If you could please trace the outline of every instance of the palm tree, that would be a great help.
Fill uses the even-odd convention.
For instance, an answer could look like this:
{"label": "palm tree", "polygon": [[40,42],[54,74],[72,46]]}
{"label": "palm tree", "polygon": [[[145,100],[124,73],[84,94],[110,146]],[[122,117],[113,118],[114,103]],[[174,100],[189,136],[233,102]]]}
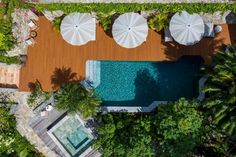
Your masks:
{"label": "palm tree", "polygon": [[100,107],[101,99],[94,96],[94,91],[92,90],[88,91],[79,83],[70,83],[63,86],[62,87],[55,95],[55,106],[60,110],[67,110],[68,113],[75,113],[79,111],[85,118],[96,115],[96,111],[100,109]]}
{"label": "palm tree", "polygon": [[236,47],[234,46],[228,46],[226,50],[223,52],[219,52],[214,58],[214,66],[208,67],[207,69],[207,73],[209,77],[208,81],[207,81],[203,90],[205,92],[206,96],[205,102],[205,106],[213,112],[211,112],[213,119],[213,123],[221,127],[224,131],[230,135],[236,135]]}

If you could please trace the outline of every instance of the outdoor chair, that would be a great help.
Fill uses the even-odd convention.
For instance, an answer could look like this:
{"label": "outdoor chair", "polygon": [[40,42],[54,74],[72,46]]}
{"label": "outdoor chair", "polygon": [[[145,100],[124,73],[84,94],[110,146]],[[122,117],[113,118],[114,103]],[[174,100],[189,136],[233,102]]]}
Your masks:
{"label": "outdoor chair", "polygon": [[29,20],[31,21],[28,23],[28,27],[29,26],[31,30],[37,30],[39,28],[35,23],[33,20]]}
{"label": "outdoor chair", "polygon": [[222,26],[218,25],[214,27],[214,30],[215,34],[220,33],[222,30]]}
{"label": "outdoor chair", "polygon": [[164,37],[165,35],[164,41],[167,42],[172,42],[173,40],[173,39],[170,32],[169,27],[167,27],[164,31]]}
{"label": "outdoor chair", "polygon": [[27,45],[32,46],[34,46],[35,42],[36,41],[32,38],[30,38],[25,41]]}
{"label": "outdoor chair", "polygon": [[41,117],[47,117],[48,115],[48,111],[41,111],[40,114]]}
{"label": "outdoor chair", "polygon": [[214,24],[212,23],[206,23],[204,24],[205,28],[205,31],[203,36],[206,37],[214,37],[215,36],[214,29]]}

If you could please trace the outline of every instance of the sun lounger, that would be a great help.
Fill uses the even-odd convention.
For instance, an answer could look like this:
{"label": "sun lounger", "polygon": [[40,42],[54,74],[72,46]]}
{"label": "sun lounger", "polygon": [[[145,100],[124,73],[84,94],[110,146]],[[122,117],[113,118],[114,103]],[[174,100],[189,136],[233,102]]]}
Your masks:
{"label": "sun lounger", "polygon": [[26,44],[32,46],[34,46],[35,42],[33,38],[30,38],[26,40]]}
{"label": "sun lounger", "polygon": [[215,36],[214,29],[214,24],[212,23],[207,23],[203,24],[205,25],[205,31],[203,36],[206,37],[214,37]]}
{"label": "sun lounger", "polygon": [[167,27],[164,31],[165,37],[164,41],[167,42],[172,42],[173,40],[173,39],[170,32],[169,27]]}
{"label": "sun lounger", "polygon": [[38,28],[38,27],[35,23],[34,21],[30,20],[29,24],[28,22],[28,26],[29,26],[31,30],[37,30]]}

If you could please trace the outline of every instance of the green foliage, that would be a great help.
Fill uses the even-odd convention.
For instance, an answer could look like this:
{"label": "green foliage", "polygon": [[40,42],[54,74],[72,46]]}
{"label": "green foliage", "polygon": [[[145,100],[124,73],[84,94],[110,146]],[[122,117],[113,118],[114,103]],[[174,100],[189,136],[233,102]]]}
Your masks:
{"label": "green foliage", "polygon": [[2,2],[0,4],[1,8],[2,7],[0,15],[0,24],[1,22],[0,29],[0,52],[4,52],[9,50],[13,47],[14,43],[14,39],[12,35],[12,19],[11,14],[13,11],[15,6],[14,5],[17,1],[19,4],[19,1],[15,0],[2,0]]}
{"label": "green foliage", "polygon": [[232,3],[233,4],[221,3],[215,3],[214,5],[205,3],[195,3],[187,4],[181,3],[171,4],[149,3],[96,3],[70,3],[66,4],[58,3],[55,3],[51,4],[38,4],[37,3],[36,8],[39,12],[45,9],[52,10],[63,10],[65,14],[68,14],[74,12],[79,12],[83,13],[92,12],[108,14],[112,12],[118,13],[119,14],[127,12],[135,12],[143,10],[151,10],[156,9],[161,13],[171,12],[172,13],[179,12],[185,10],[191,13],[198,13],[203,12],[208,13],[212,13],[216,11],[224,11],[231,10],[235,12],[236,10],[236,4]]}
{"label": "green foliage", "polygon": [[52,95],[52,93],[43,91],[40,83],[37,79],[35,82],[30,84],[31,92],[31,93],[28,98],[27,100],[27,104],[31,107],[35,107],[39,104],[38,103],[48,100]]}
{"label": "green foliage", "polygon": [[222,133],[221,129],[216,126],[213,124],[208,123],[204,125],[204,130],[205,134],[203,138],[203,143],[201,144],[202,152],[205,156],[210,156],[219,157],[226,156],[230,156],[236,153],[235,150],[236,152],[235,142],[230,140],[228,137],[223,134]]}
{"label": "green foliage", "polygon": [[16,8],[20,8],[21,6],[21,4],[19,0],[2,0],[2,4],[4,5],[5,13],[10,19],[11,14],[14,10]]}
{"label": "green foliage", "polygon": [[13,47],[15,43],[14,39],[12,35],[12,18],[11,13],[17,8],[29,8],[30,4],[24,4],[19,1],[21,0],[1,0],[0,5],[0,21],[1,25],[0,26],[0,52],[4,52],[9,50]]}
{"label": "green foliage", "polygon": [[23,137],[20,134],[16,129],[16,121],[14,116],[13,115],[9,115],[8,111],[10,111],[8,109],[1,107],[0,108],[0,123],[1,127],[0,132],[0,156],[5,157],[9,156],[16,157],[25,157],[23,156],[32,157],[43,157],[43,155],[36,150],[33,145],[32,145]]}
{"label": "green foliage", "polygon": [[9,50],[13,47],[14,43],[14,39],[12,35],[12,31],[11,28],[12,30],[11,24],[12,26],[11,20],[4,20],[0,18],[1,25],[0,26],[0,52],[2,51],[4,52]]}
{"label": "green foliage", "polygon": [[235,138],[236,136],[236,105],[235,107],[236,101],[236,61],[235,63],[236,57],[236,47],[232,46],[228,46],[227,50],[224,52],[218,52],[214,58],[214,66],[207,67],[206,71],[209,77],[207,81],[203,90],[206,93],[205,106],[209,111],[210,108],[210,114],[212,114],[213,119],[213,123],[222,128],[223,132],[224,131]]}
{"label": "green foliage", "polygon": [[113,18],[112,14],[107,14],[99,13],[98,15],[97,13],[97,17],[99,21],[99,22],[103,28],[105,32],[111,30],[112,22],[112,18]]}
{"label": "green foliage", "polygon": [[[216,11],[225,11],[229,10],[236,11],[236,3],[231,4],[223,3],[217,3],[213,5],[205,3],[177,4],[179,3],[173,4],[148,3],[91,3],[68,3],[64,4],[60,3],[54,3],[52,4],[36,4],[35,8],[40,12],[41,12],[45,9],[52,11],[55,10],[62,10],[66,14],[75,12],[86,13],[93,12],[97,13],[98,20],[106,32],[111,29],[112,21],[112,14],[117,13],[115,14],[120,14],[128,12],[137,12],[143,10],[151,10],[155,9],[159,11],[159,14],[158,14],[150,20],[149,25],[152,29],[154,29],[158,31],[165,27],[167,22],[166,17],[167,19],[167,13],[173,13],[180,12],[184,10],[188,11],[190,13],[198,13],[202,12],[207,13],[212,13]],[[57,29],[57,24],[56,27]]]}
{"label": "green foliage", "polygon": [[54,30],[59,33],[60,31],[60,27],[62,19],[62,17],[57,17],[59,18],[56,18],[53,24],[53,30]]}
{"label": "green foliage", "polygon": [[0,62],[8,64],[19,64],[19,60],[17,56],[10,57],[3,55],[5,54],[0,53]]}
{"label": "green foliage", "polygon": [[155,152],[154,145],[154,140],[152,137],[153,132],[152,127],[150,116],[146,115],[136,115],[124,113],[110,113],[108,114],[99,114],[97,118],[99,119],[100,125],[97,131],[98,131],[99,136],[95,143],[95,147],[100,149],[104,157],[109,157],[118,156],[126,157],[149,156],[154,156]]}
{"label": "green foliage", "polygon": [[4,11],[1,11],[10,18],[11,14],[14,10],[15,8],[20,7],[20,3],[21,4],[19,0],[2,0],[1,2],[4,7]]}
{"label": "green foliage", "polygon": [[197,110],[198,104],[196,101],[187,101],[183,98],[176,102],[159,106],[157,109],[157,113],[154,117],[155,124],[157,128],[158,141],[160,142],[159,156],[180,157],[187,156],[191,152],[193,152],[196,147],[201,141],[201,130],[203,119],[201,112]]}
{"label": "green foliage", "polygon": [[88,91],[79,83],[70,83],[63,86],[59,90],[55,95],[55,106],[60,110],[67,110],[68,113],[75,113],[79,111],[85,118],[96,115],[96,111],[100,109],[100,105],[101,101],[100,99],[95,97],[94,92],[93,90]]}
{"label": "green foliage", "polygon": [[162,31],[161,30],[166,28],[168,25],[168,14],[161,13],[157,13],[157,14],[153,16],[153,17],[149,19],[148,24],[150,28],[158,32],[158,31]]}
{"label": "green foliage", "polygon": [[3,134],[9,132],[7,131],[11,131],[11,130],[16,124],[16,122],[13,116],[12,116],[7,113],[5,108],[1,107],[0,108],[0,134]]}
{"label": "green foliage", "polygon": [[208,141],[212,139],[211,137],[205,138],[205,134],[212,128],[205,130],[206,125],[202,112],[198,110],[199,104],[197,101],[188,101],[184,99],[181,99],[176,102],[158,106],[156,112],[151,114],[139,114],[119,113],[99,114],[97,118],[100,124],[97,130],[99,137],[95,142],[94,146],[100,149],[104,157],[117,156],[125,156],[129,157],[143,156],[180,157],[194,155],[197,148],[201,146],[203,140]]}

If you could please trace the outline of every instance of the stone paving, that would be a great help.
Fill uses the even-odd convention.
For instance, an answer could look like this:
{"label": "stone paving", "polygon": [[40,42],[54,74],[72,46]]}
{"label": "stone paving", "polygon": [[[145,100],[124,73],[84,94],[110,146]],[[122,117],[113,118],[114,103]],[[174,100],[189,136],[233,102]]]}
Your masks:
{"label": "stone paving", "polygon": [[230,0],[28,0],[29,2],[36,3],[226,3],[232,1]]}
{"label": "stone paving", "polygon": [[38,16],[34,14],[31,10],[27,9],[15,9],[15,10],[11,15],[13,19],[13,23],[12,30],[13,36],[17,43],[14,48],[7,52],[8,57],[9,56],[13,56],[26,55],[28,46],[25,41],[29,38],[30,26],[29,28],[28,24],[30,21],[31,20],[37,21],[38,20]]}
{"label": "stone paving", "polygon": [[44,156],[49,157],[57,157],[59,156],[54,153],[56,152],[51,151],[43,142],[33,130],[29,125],[29,122],[32,117],[34,117],[34,113],[32,111],[27,105],[26,101],[27,99],[28,93],[21,93],[23,92],[17,94],[19,95],[18,99],[19,104],[17,107],[15,114],[17,121],[17,129],[21,134],[21,135],[26,137],[31,144],[35,145],[36,149],[38,149]]}

